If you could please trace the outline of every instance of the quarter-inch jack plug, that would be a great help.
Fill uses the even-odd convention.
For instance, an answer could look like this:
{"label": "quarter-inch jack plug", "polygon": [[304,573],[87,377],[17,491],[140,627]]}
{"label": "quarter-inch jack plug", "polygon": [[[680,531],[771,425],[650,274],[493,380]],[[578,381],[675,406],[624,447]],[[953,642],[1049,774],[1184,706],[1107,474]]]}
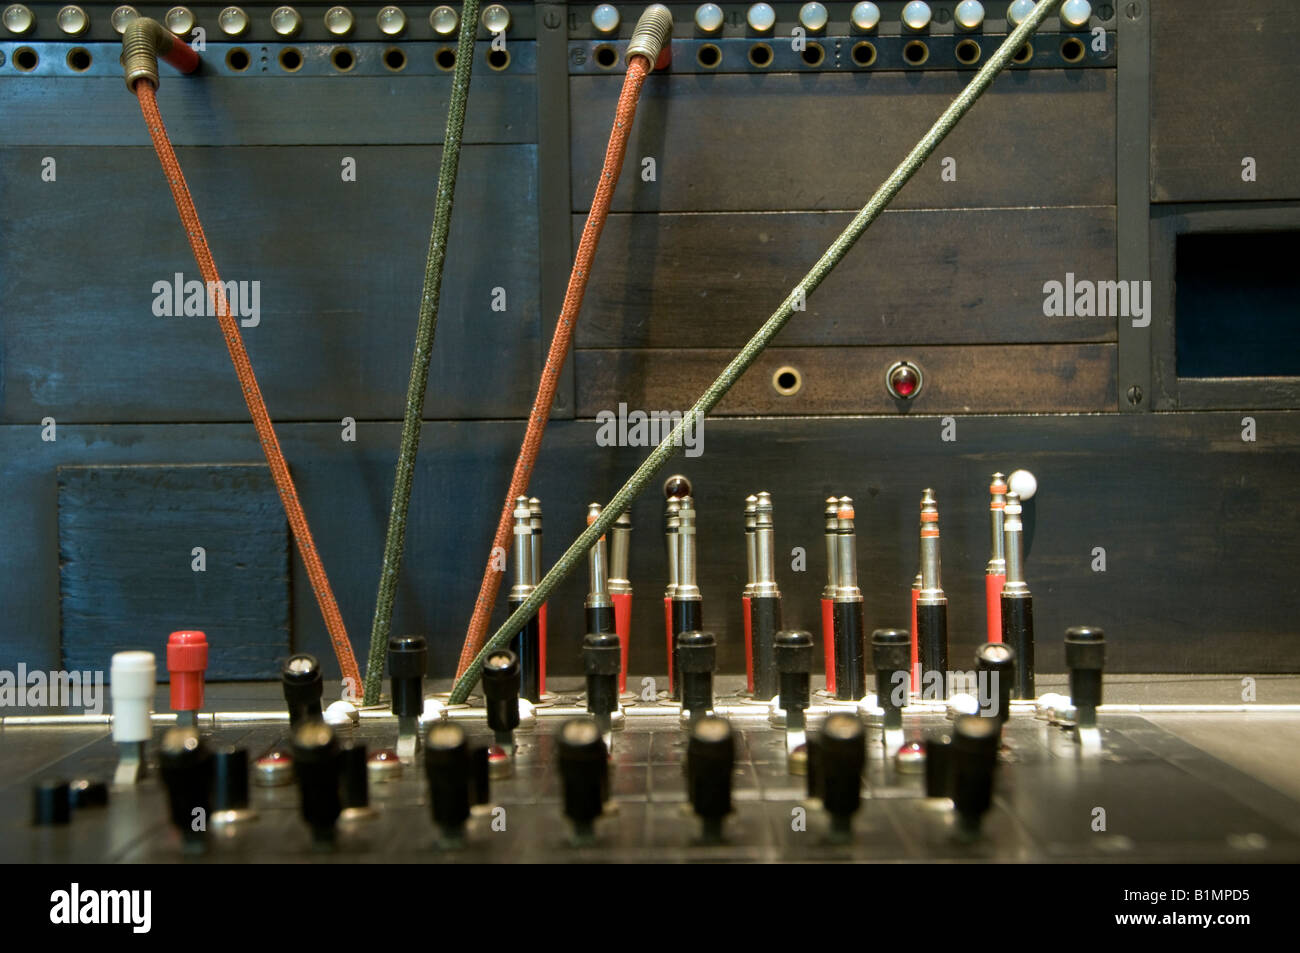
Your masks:
{"label": "quarter-inch jack plug", "polygon": [[920,515],[920,544],[922,585],[917,595],[917,634],[922,672],[922,692],[928,697],[946,698],[948,694],[948,648],[947,599],[941,584],[940,541],[937,505],[933,490],[928,488],[923,491]]}
{"label": "quarter-inch jack plug", "polygon": [[834,612],[834,599],[839,578],[838,569],[838,497],[827,497],[824,515],[824,532],[827,560],[827,582],[821,594],[822,633],[826,692],[832,696],[836,695],[835,672]]}
{"label": "quarter-inch jack plug", "polygon": [[664,594],[664,628],[666,640],[666,650],[669,694],[674,698],[678,697],[678,690],[675,679],[675,643],[673,619],[673,606],[680,575],[680,501],[676,498],[669,498],[665,505],[665,533],[668,579]]}
{"label": "quarter-inch jack plug", "polygon": [[834,623],[833,627],[836,699],[843,701],[860,701],[867,694],[863,597],[857,581],[857,565],[855,515],[852,499],[846,496],[839,498],[837,512],[837,582],[834,598]]}
{"label": "quarter-inch jack plug", "polygon": [[778,680],[774,657],[774,643],[776,634],[781,628],[781,594],[775,580],[775,549],[772,496],[767,491],[757,493],[755,515],[755,575],[750,597],[750,609],[752,636],[752,648],[753,694],[756,699],[766,701],[774,697],[778,690]]}
{"label": "quarter-inch jack plug", "polygon": [[[516,497],[513,519],[512,569],[515,581],[510,590],[508,600],[512,607],[522,604],[534,590],[534,570],[533,517],[527,496]],[[524,624],[510,645],[520,661],[522,697],[535,704],[540,700],[541,688],[540,622],[536,614]]]}
{"label": "quarter-inch jack plug", "polygon": [[1001,595],[1006,577],[1004,515],[1006,501],[1007,485],[1003,474],[999,472],[993,474],[990,486],[990,557],[986,567],[986,594],[987,642],[996,643],[1002,641],[1001,615]]}
{"label": "quarter-inch jack plug", "polygon": [[1006,565],[1006,578],[1001,597],[1002,640],[1015,651],[1017,676],[1012,697],[1019,699],[1032,699],[1036,698],[1034,672],[1034,645],[1032,597],[1024,575],[1022,506],[1019,495],[1014,492],[1007,492],[1004,522]]}
{"label": "quarter-inch jack plug", "polygon": [[696,513],[692,497],[686,496],[679,499],[678,551],[679,555],[678,578],[672,599],[672,649],[674,656],[673,668],[676,673],[673,683],[675,697],[682,698],[682,676],[679,638],[682,633],[699,631],[702,623],[702,596],[697,580]]}
{"label": "quarter-inch jack plug", "polygon": [[619,691],[621,695],[626,693],[632,612],[633,588],[630,581],[629,566],[632,525],[629,513],[625,511],[618,517],[610,533],[609,546],[609,572],[608,587],[615,614],[615,630],[620,642],[620,658]]}
{"label": "quarter-inch jack plug", "polygon": [[751,494],[745,499],[744,517],[746,560],[746,582],[742,595],[742,620],[747,681],[746,690],[753,696],[755,688],[752,606],[752,599],[756,576],[757,551],[756,544],[756,515],[758,500],[756,495]]}

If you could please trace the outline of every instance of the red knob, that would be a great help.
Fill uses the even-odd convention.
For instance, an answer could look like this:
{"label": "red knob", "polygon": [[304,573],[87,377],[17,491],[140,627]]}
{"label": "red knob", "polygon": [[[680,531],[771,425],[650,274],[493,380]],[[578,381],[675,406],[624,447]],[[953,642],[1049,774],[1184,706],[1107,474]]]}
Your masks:
{"label": "red knob", "polygon": [[201,631],[184,630],[174,632],[169,636],[167,648],[167,666],[170,677],[170,699],[172,709],[176,711],[197,711],[202,708],[204,696],[204,675],[208,662],[208,645],[205,634]]}

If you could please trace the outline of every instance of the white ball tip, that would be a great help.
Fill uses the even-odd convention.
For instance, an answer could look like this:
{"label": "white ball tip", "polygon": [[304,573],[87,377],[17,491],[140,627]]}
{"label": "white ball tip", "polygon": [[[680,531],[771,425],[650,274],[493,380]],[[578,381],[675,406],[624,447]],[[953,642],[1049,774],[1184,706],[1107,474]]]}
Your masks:
{"label": "white ball tip", "polygon": [[1021,469],[1013,472],[1008,478],[1008,490],[1018,494],[1022,502],[1027,501],[1035,495],[1037,488],[1037,479],[1031,471]]}

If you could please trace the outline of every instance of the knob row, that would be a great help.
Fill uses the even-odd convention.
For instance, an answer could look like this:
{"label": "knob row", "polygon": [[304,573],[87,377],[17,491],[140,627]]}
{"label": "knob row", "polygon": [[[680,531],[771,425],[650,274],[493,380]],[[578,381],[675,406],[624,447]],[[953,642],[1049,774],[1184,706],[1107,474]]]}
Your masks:
{"label": "knob row", "polygon": [[[36,28],[36,15],[25,4],[9,4],[0,15],[0,21],[11,35],[27,35]],[[217,27],[225,36],[236,37],[244,35],[253,24],[249,13],[239,6],[227,6],[217,14]],[[82,6],[68,5],[60,9],[55,18],[60,31],[69,36],[82,36],[90,28],[90,16]],[[304,16],[292,6],[279,6],[270,13],[270,25],[279,36],[294,37],[304,26]],[[196,14],[189,7],[177,6],[167,10],[162,19],[163,25],[177,36],[188,37],[199,24]],[[408,16],[399,6],[386,5],[374,15],[379,29],[385,36],[396,37],[402,35],[408,27]],[[328,33],[341,37],[349,35],[356,26],[356,15],[347,6],[335,6],[328,9],[322,18]],[[447,37],[455,33],[460,25],[460,15],[452,6],[440,5],[429,14],[429,24],[438,36]],[[507,31],[512,21],[508,8],[501,4],[491,4],[482,11],[480,22],[491,34]],[[139,15],[134,6],[122,5],[111,11],[110,21],[115,31],[121,35],[129,23]],[[617,28],[618,12],[611,7],[615,20],[613,29]]]}

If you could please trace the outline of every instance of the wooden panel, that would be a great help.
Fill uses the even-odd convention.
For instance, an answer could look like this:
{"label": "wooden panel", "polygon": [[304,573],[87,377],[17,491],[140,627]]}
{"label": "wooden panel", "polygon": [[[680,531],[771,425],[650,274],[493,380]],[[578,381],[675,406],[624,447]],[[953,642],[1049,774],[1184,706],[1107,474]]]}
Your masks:
{"label": "wooden panel", "polygon": [[[174,145],[233,145],[441,143],[451,85],[450,74],[432,70],[438,75],[309,75],[205,77],[201,83],[168,75],[159,88],[158,103]],[[96,71],[103,67],[112,75],[60,76],[21,75],[7,68],[0,84],[0,115],[5,115],[5,145],[135,145],[149,142],[139,109],[125,89],[117,59],[121,44],[97,44]],[[473,104],[466,114],[466,143],[517,143],[535,141],[535,77],[494,74],[480,60],[475,71]],[[299,47],[310,64],[328,58],[330,47]],[[60,67],[67,48],[53,43],[47,51],[52,70]],[[412,50],[409,56],[433,57],[433,46]],[[377,43],[365,54],[377,60],[382,49]],[[273,44],[269,62],[274,63],[279,44]],[[318,72],[331,72],[329,65],[319,65]]]}
{"label": "wooden panel", "polygon": [[[777,552],[806,549],[807,569],[797,573],[784,555],[777,563],[787,624],[815,628],[824,573],[821,510],[828,493],[853,495],[859,504],[860,577],[866,594],[868,628],[907,623],[908,587],[917,566],[916,509],[921,487],[934,486],[940,503],[953,659],[968,660],[983,636],[983,569],[987,556],[987,482],[990,472],[1027,467],[1039,477],[1028,562],[1043,671],[1063,671],[1060,639],[1066,626],[1091,622],[1107,627],[1111,672],[1300,672],[1300,591],[1292,578],[1300,557],[1300,501],[1293,489],[1300,462],[1300,412],[1260,411],[1255,443],[1241,441],[1240,413],[962,416],[949,443],[936,416],[722,419],[706,422],[703,455],[668,464],[694,479],[699,506],[704,623],[720,636],[719,671],[743,672],[739,594],[744,581],[742,498],[762,488],[776,495]],[[0,496],[23,503],[0,509],[0,600],[6,620],[0,666],[58,667],[58,574],[55,465],[254,461],[260,456],[252,427],[227,424],[179,428],[126,425],[59,428],[57,442],[42,443],[36,426],[0,426]],[[523,426],[517,422],[426,424],[393,626],[430,635],[430,673],[445,678],[453,670]],[[362,426],[357,444],[343,444],[331,424],[290,424],[280,435],[355,647],[363,655],[373,610],[399,425]],[[549,567],[584,524],[586,503],[609,498],[648,451],[644,447],[599,447],[594,421],[551,421],[532,487],[546,508],[545,560]],[[664,673],[661,594],[665,578],[659,481],[634,503],[631,572],[636,589],[631,669],[637,675]],[[551,671],[579,674],[585,568],[563,584],[550,600]],[[293,646],[332,659],[329,643],[303,573],[294,571]],[[1107,572],[1093,572],[1094,548],[1106,548]]]}
{"label": "wooden panel", "polygon": [[[827,348],[768,348],[715,409],[721,415],[785,415],[875,413],[987,413],[1069,411],[1074,412],[1109,411],[1116,409],[1114,345],[1044,345],[1036,346]],[[584,350],[577,353],[578,416],[592,417],[604,410],[617,411],[620,401],[632,408],[687,410],[733,355],[724,350]],[[897,360],[908,360],[922,369],[924,386],[910,401],[900,402],[885,390],[887,369]],[[786,396],[772,386],[775,375],[783,368],[794,368],[802,384],[796,393]]]}
{"label": "wooden panel", "polygon": [[[1115,278],[1115,207],[885,212],[781,334],[783,345],[1012,343],[1115,340],[1114,318],[1043,316],[1043,285],[1048,280],[1064,281],[1067,271],[1096,281]],[[607,222],[577,332],[578,347],[737,347],[743,344],[850,220],[850,214],[800,213],[755,213],[747,214],[615,214]],[[574,249],[586,216],[574,216]]]}
{"label": "wooden panel", "polygon": [[[1151,6],[1151,152],[1153,201],[1300,199],[1300,153],[1296,148],[1295,90],[1300,87],[1300,23],[1293,0],[1156,0]],[[1242,180],[1243,157],[1253,157],[1256,167],[1255,182]]]}
{"label": "wooden panel", "polygon": [[[964,76],[937,71],[914,74],[893,73],[651,76],[646,82],[629,145],[627,165],[614,197],[614,211],[777,210],[857,209],[864,203],[967,82]],[[1023,71],[1002,75],[893,203],[901,208],[1113,204],[1115,192],[1115,95],[1112,69]],[[576,211],[586,211],[602,163],[621,76],[571,77],[572,193]],[[940,162],[946,156],[957,160],[957,182],[940,181]],[[657,157],[656,182],[642,181],[640,159]]]}
{"label": "wooden panel", "polygon": [[[227,465],[223,466],[171,466],[63,467],[59,469],[59,548],[62,662],[64,669],[108,672],[113,652],[141,648],[159,653],[158,678],[168,680],[163,647],[170,632],[184,627],[204,630],[210,646],[208,680],[266,678],[289,652],[289,586],[288,533],[279,498],[266,465]],[[203,547],[204,571],[194,571],[194,547]]]}
{"label": "wooden panel", "polygon": [[[347,147],[181,149],[180,156],[223,280],[260,282],[260,323],[242,332],[274,419],[402,418],[425,263],[440,149],[425,147]],[[0,300],[5,320],[3,420],[158,421],[247,420],[247,412],[215,317],[154,315],[155,283],[197,278],[196,268],[153,152],[148,148],[58,150],[58,181],[40,184],[42,149],[0,149],[0,202],[7,220],[0,234]],[[525,416],[532,402],[539,351],[535,146],[473,146],[465,148],[447,262],[426,413],[431,417]],[[357,181],[341,182],[341,157],[357,159]],[[491,310],[495,287],[506,289],[506,311]]]}

